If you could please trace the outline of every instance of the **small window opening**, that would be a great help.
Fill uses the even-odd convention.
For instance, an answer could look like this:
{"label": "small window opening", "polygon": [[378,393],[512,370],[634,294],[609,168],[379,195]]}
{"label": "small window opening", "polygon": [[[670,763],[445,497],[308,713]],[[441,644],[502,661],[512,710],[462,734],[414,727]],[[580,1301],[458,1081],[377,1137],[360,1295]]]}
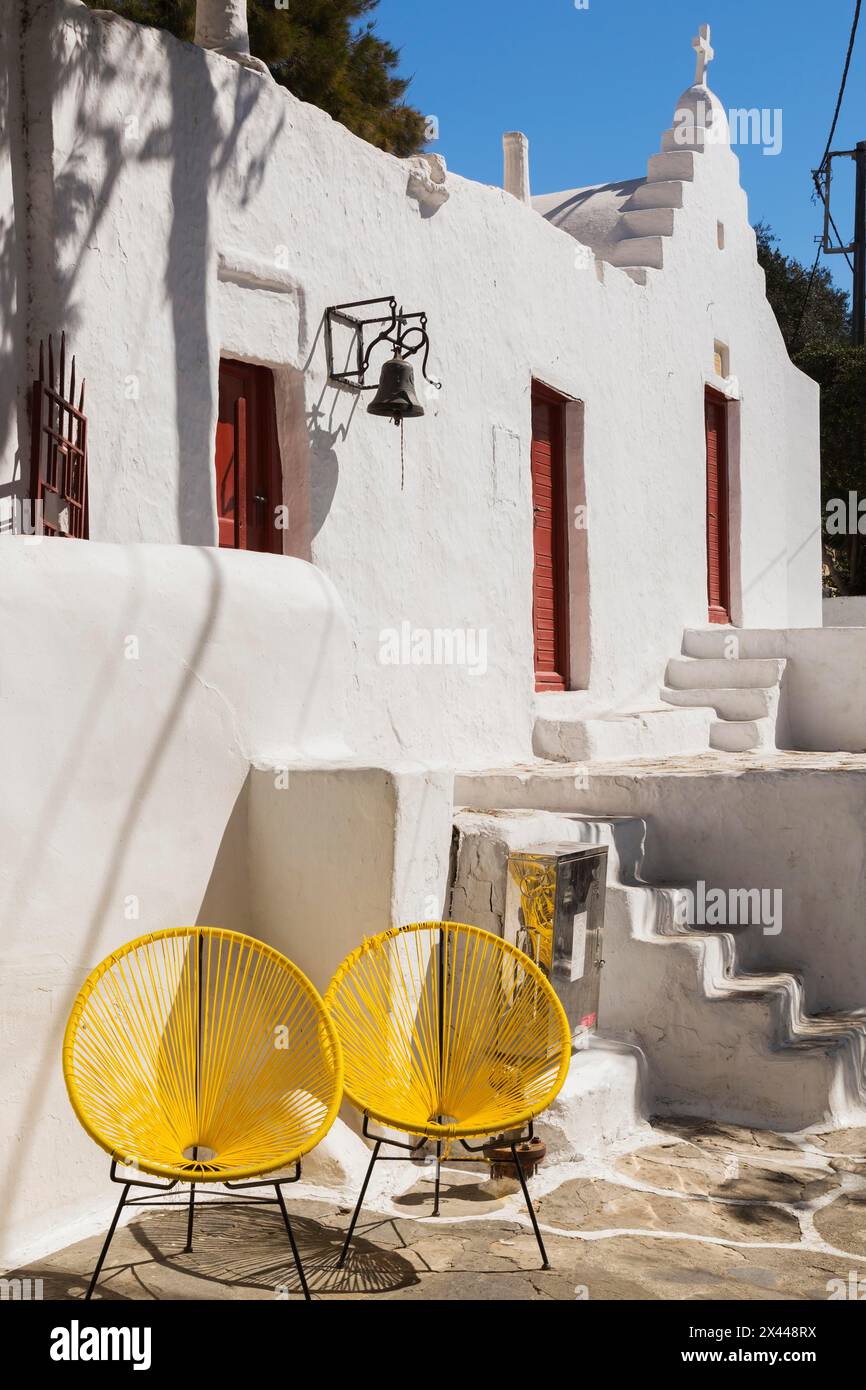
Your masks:
{"label": "small window opening", "polygon": [[714,344],[714,369],[715,373],[718,377],[727,379],[730,375],[730,354],[728,346],[720,341],[716,340]]}

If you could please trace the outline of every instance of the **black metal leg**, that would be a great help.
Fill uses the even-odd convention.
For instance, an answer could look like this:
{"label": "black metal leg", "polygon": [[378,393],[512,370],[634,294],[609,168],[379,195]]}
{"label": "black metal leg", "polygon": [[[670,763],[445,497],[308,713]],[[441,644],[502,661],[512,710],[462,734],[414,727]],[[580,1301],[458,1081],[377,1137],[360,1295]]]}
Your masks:
{"label": "black metal leg", "polygon": [[281,1189],[277,1184],[275,1190],[282,1214],[289,1239],[295,1264],[297,1269],[305,1301],[312,1301],[298,1250]]}
{"label": "black metal leg", "polygon": [[338,1263],[338,1267],[342,1267],[345,1262],[357,1220],[361,1210],[366,1192],[381,1145],[382,1140],[377,1140],[375,1144],[369,1165],[347,1233]]}
{"label": "black metal leg", "polygon": [[123,1207],[132,1183],[126,1183],[124,1187],[104,1242],[85,1297],[85,1301],[90,1300],[92,1296],[112,1239]]}
{"label": "black metal leg", "polygon": [[441,1151],[442,1147],[441,1142],[437,1140],[436,1149],[436,1163],[435,1180],[433,1216],[438,1217],[440,1213],[440,1193],[441,1171]]}
{"label": "black metal leg", "polygon": [[511,1150],[513,1159],[516,1167],[524,1197],[542,1258],[542,1269],[549,1269],[550,1267],[544,1244],[535,1213],[527,1187],[521,1163],[518,1154],[516,1146],[512,1143]]}
{"label": "black metal leg", "polygon": [[189,1254],[192,1250],[193,1225],[195,1194],[195,1183],[190,1183],[190,1197],[188,1213],[187,1234],[187,1240],[184,1252]]}

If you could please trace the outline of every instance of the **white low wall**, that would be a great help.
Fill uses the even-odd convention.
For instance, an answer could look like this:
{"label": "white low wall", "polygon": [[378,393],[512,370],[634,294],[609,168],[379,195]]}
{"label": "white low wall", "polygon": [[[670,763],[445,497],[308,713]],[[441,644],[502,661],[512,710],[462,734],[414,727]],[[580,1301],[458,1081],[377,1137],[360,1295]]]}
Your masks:
{"label": "white low wall", "polygon": [[[16,289],[23,303],[0,381],[0,486],[21,490],[14,416],[25,409],[38,339],[65,325],[88,385],[90,535],[102,540],[213,544],[216,532],[214,445],[220,356],[262,363],[274,371],[290,552],[311,559],[337,585],[355,638],[356,718],[376,762],[406,758],[487,766],[530,757],[533,721],[531,381],[541,381],[568,398],[567,451],[574,685],[605,710],[655,704],[665,664],[688,628],[707,621],[704,393],[718,339],[730,348],[732,550],[733,617],[744,625],[820,624],[818,386],[792,366],[766,295],[736,156],[721,143],[683,161],[695,164],[664,246],[664,266],[640,286],[610,262],[596,265],[572,237],[505,192],[449,173],[439,207],[419,202],[417,165],[379,151],[284,88],[210,51],[67,0],[25,0],[22,38],[8,47],[9,84],[28,83],[27,120],[10,100],[10,166],[0,150],[0,218],[24,240]],[[432,373],[444,386],[427,392],[415,367],[426,414],[400,430],[366,413],[365,401],[329,381],[322,315],[335,303],[389,293],[429,316]],[[484,647],[482,661],[383,660],[383,636],[405,631],[453,634]],[[640,143],[635,175],[654,157],[678,92],[662,88]],[[611,556],[640,555],[641,582]],[[578,155],[562,181],[580,182],[582,161]]]}
{"label": "white low wall", "polygon": [[866,627],[866,596],[843,596],[841,597],[824,597],[823,602],[823,621],[824,627],[838,627],[861,626]]}
{"label": "white low wall", "polygon": [[784,658],[787,664],[781,681],[777,736],[778,747],[805,751],[866,752],[866,627],[839,627],[741,630],[736,633],[738,656],[743,658],[764,657]]}
{"label": "white low wall", "polygon": [[787,634],[786,652],[788,663],[783,679],[780,704],[787,723],[789,747],[805,750],[866,752],[866,628],[859,627],[790,630]]}
{"label": "white low wall", "polygon": [[370,935],[407,922],[442,918],[447,890],[453,811],[453,776],[449,771],[409,766],[387,768],[352,765],[323,767],[257,768],[251,773],[249,792],[249,871],[256,932],[294,960],[323,992],[344,957]]}
{"label": "white low wall", "polygon": [[203,920],[241,929],[252,926],[245,840],[246,784],[252,759],[284,761],[343,755],[350,653],[342,607],[333,587],[314,567],[298,560],[182,546],[130,546],[7,537],[0,545],[0,723],[3,739],[0,1005],[4,1045],[0,1065],[0,1210],[4,1214],[0,1263],[9,1264],[98,1228],[114,1199],[107,1181],[107,1160],[81,1130],[68,1103],[61,1073],[61,1041],[69,1006],[86,973],[116,946],[150,930]]}

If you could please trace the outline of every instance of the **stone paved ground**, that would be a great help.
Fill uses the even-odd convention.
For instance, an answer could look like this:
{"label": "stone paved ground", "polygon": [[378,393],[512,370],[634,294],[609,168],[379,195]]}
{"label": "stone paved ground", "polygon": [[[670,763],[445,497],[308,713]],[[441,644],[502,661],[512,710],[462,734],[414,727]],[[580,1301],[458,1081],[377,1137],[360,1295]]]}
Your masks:
{"label": "stone paved ground", "polygon": [[[626,1153],[543,1170],[536,1181],[536,1206],[553,1268],[544,1272],[519,1194],[500,1195],[466,1169],[446,1172],[441,1218],[427,1218],[432,1187],[426,1174],[390,1201],[380,1199],[362,1215],[352,1253],[344,1271],[335,1267],[349,1208],[286,1191],[310,1285],[316,1295],[330,1299],[496,1299],[827,1300],[830,1280],[866,1279],[866,1128],[798,1139],[710,1123],[659,1121],[646,1142]],[[177,1209],[143,1212],[115,1236],[103,1274],[99,1296],[111,1299],[270,1299],[298,1294],[282,1222],[274,1208],[211,1207],[197,1211],[195,1251],[184,1255],[185,1211]],[[15,1273],[43,1279],[45,1298],[81,1298],[102,1239],[79,1242]]]}

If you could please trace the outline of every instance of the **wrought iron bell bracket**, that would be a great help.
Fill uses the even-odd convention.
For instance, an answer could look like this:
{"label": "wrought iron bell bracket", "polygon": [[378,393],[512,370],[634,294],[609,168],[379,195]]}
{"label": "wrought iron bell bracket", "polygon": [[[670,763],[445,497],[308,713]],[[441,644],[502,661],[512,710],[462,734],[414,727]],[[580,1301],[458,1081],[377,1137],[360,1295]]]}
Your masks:
{"label": "wrought iron bell bracket", "polygon": [[[347,386],[359,391],[376,391],[379,382],[368,383],[366,379],[373,353],[379,344],[391,345],[393,356],[406,359],[422,351],[421,368],[423,378],[437,389],[441,389],[442,383],[428,375],[427,369],[430,347],[426,311],[405,312],[393,295],[341,304],[327,308],[325,318],[326,345],[329,383]],[[334,358],[334,325],[350,329],[354,335],[355,367],[336,369]],[[353,311],[373,308],[388,305],[388,314],[363,316]],[[368,341],[364,331],[380,328]]]}

